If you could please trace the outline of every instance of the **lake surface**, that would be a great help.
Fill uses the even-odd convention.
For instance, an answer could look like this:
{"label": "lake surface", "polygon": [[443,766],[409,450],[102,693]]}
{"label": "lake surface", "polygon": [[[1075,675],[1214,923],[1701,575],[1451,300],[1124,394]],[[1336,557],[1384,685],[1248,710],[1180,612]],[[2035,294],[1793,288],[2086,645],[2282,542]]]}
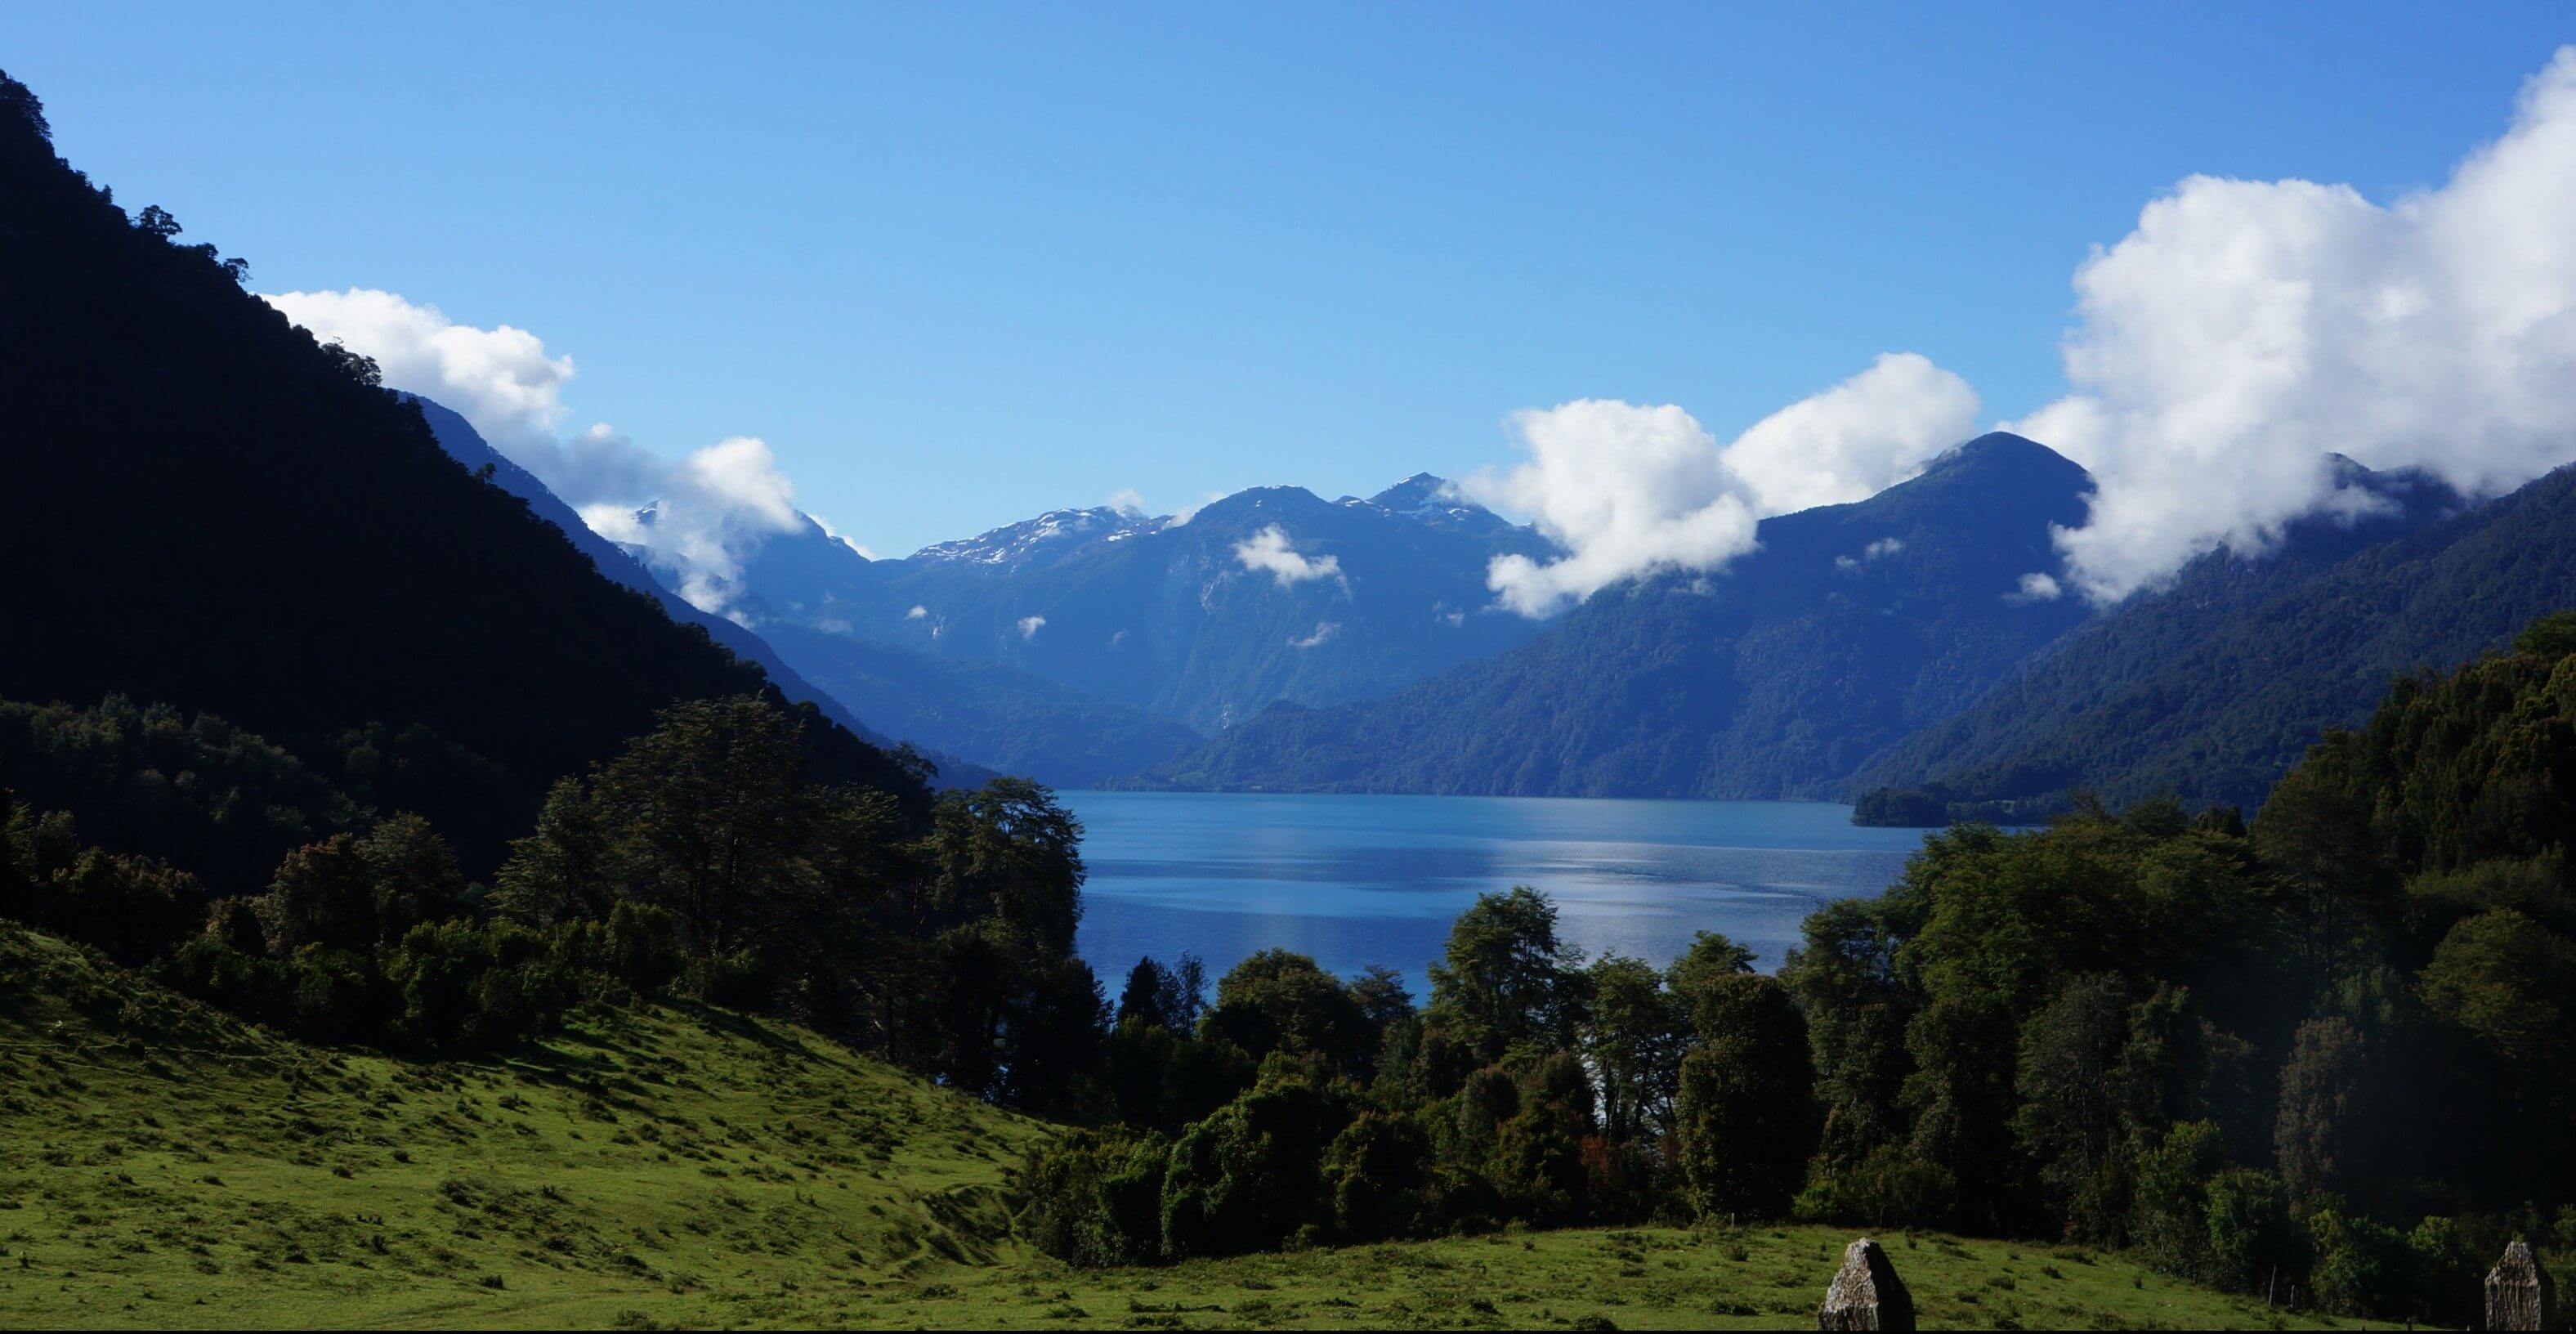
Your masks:
{"label": "lake surface", "polygon": [[1797,942],[1799,921],[1822,902],[1883,890],[1921,840],[1923,831],[1854,827],[1847,806],[1824,803],[1071,791],[1058,795],[1085,825],[1085,914],[1076,946],[1113,995],[1140,955],[1170,962],[1185,950],[1201,956],[1214,979],[1249,953],[1276,945],[1310,955],[1339,975],[1379,963],[1402,970],[1420,998],[1427,995],[1426,963],[1439,958],[1450,923],[1478,894],[1526,883],[1550,893],[1560,909],[1560,934],[1593,955],[1618,951],[1664,966],[1702,929],[1719,931],[1756,951],[1766,972]]}

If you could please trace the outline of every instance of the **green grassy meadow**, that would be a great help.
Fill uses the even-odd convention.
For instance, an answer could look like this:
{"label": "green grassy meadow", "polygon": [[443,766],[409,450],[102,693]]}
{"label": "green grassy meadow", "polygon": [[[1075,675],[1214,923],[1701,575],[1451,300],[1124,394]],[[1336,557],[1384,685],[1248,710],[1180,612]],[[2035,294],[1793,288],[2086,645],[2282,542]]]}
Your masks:
{"label": "green grassy meadow", "polygon": [[[509,1060],[431,1065],[297,1045],[135,980],[52,938],[0,925],[0,1327],[827,1326],[1044,1328],[1403,1327],[1807,1328],[1849,1233],[1825,1228],[1580,1230],[1485,1236],[1084,1273],[1016,1244],[1011,1225],[1013,1171],[1050,1126],[947,1093],[786,1024],[689,1006],[590,1018]],[[1883,1237],[1928,1326],[2075,1328],[2333,1327],[2165,1279],[2112,1255],[1922,1234]]]}

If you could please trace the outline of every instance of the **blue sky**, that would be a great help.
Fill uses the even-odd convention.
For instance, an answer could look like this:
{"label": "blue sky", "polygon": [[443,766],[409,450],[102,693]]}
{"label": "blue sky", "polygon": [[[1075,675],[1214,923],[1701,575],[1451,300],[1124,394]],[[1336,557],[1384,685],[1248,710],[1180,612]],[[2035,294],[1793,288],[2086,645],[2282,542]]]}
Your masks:
{"label": "blue sky", "polygon": [[2504,131],[2516,91],[2576,29],[2568,6],[1189,6],[1149,7],[134,6],[19,2],[0,26],[0,63],[45,98],[61,150],[131,206],[164,204],[200,239],[249,259],[258,290],[385,288],[475,326],[518,325],[577,362],[571,406],[672,457],[741,434],[769,441],[803,505],[878,551],[899,551],[1131,487],[1158,510],[1255,483],[1366,493],[1420,468],[1454,475],[1512,459],[1505,415],[1587,396],[1682,406],[1721,438],[1896,351],[1919,352],[1976,386],[1987,421],[2025,415],[2066,392],[2058,355],[2078,263],[2131,231],[2142,206],[2190,173],[2348,182],[2376,202],[2440,182],[2467,149]]}

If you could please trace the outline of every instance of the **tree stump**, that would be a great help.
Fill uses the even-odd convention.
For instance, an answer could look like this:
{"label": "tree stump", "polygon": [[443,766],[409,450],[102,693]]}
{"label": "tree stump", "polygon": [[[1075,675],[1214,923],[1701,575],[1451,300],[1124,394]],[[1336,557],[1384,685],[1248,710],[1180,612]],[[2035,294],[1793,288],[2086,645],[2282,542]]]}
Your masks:
{"label": "tree stump", "polygon": [[2489,1330],[2545,1330],[2553,1328],[2556,1314],[2552,1281],[2526,1240],[2514,1240],[2485,1279],[2484,1327]]}
{"label": "tree stump", "polygon": [[1912,1331],[1916,1329],[1915,1309],[1908,1290],[1896,1274],[1883,1248],[1872,1239],[1863,1238],[1848,1245],[1841,1267],[1832,1280],[1819,1314],[1819,1329],[1826,1331]]}

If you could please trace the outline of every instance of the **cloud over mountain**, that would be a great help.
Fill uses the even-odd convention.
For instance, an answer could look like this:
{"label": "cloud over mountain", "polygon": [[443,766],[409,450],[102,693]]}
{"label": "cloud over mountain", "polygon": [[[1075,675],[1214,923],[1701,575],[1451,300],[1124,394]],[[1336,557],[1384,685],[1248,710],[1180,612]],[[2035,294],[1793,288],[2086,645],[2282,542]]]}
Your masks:
{"label": "cloud over mountain", "polygon": [[353,287],[341,292],[288,292],[261,297],[326,343],[336,341],[377,361],[388,385],[435,400],[464,415],[484,438],[526,466],[516,449],[552,446],[568,411],[560,395],[576,371],[570,356],[548,356],[541,338],[506,324],[490,330],[454,323],[434,305],[412,303],[391,292]]}
{"label": "cloud over mountain", "polygon": [[1972,433],[1979,400],[1964,380],[1915,353],[1884,354],[1860,374],[1767,416],[1723,447],[1695,418],[1679,407],[1589,399],[1515,414],[1509,422],[1529,460],[1508,470],[1473,475],[1460,485],[1479,501],[1521,511],[1570,554],[1547,563],[1516,555],[1496,559],[1488,580],[1502,605],[1528,616],[1545,616],[1616,581],[1664,569],[1711,570],[1752,548],[1755,522],[1772,514],[1861,499],[1916,474],[1928,460]]}
{"label": "cloud over mountain", "polygon": [[1343,579],[1338,557],[1331,555],[1311,558],[1297,552],[1281,526],[1272,524],[1233,546],[1234,557],[1248,570],[1269,572],[1282,588],[1323,578]]}
{"label": "cloud over mountain", "polygon": [[2059,539],[2080,588],[2095,599],[2120,598],[2217,545],[2262,551],[2300,514],[2368,506],[2367,498],[2342,492],[2325,455],[2340,451],[2376,468],[2423,466],[2470,494],[2517,486],[2576,454],[2576,46],[2564,48],[2524,87],[2509,131],[2461,161],[2447,184],[2377,205],[2348,185],[2191,177],[2145,208],[2133,233],[2088,260],[2075,275],[2078,322],[2064,346],[2066,373],[2077,391],[2012,427],[2083,462],[2101,481],[2088,523]]}
{"label": "cloud over mountain", "polygon": [[262,297],[298,325],[376,360],[388,386],[435,400],[463,415],[488,442],[534,474],[604,536],[643,549],[683,596],[704,610],[723,612],[736,595],[743,560],[771,535],[795,531],[799,523],[792,486],[765,441],[736,436],[673,461],[642,447],[602,422],[567,437],[560,426],[571,414],[562,392],[576,372],[570,356],[549,356],[537,335],[506,325],[487,330],[454,322],[436,307],[381,290],[352,288],[343,292],[290,292]]}

